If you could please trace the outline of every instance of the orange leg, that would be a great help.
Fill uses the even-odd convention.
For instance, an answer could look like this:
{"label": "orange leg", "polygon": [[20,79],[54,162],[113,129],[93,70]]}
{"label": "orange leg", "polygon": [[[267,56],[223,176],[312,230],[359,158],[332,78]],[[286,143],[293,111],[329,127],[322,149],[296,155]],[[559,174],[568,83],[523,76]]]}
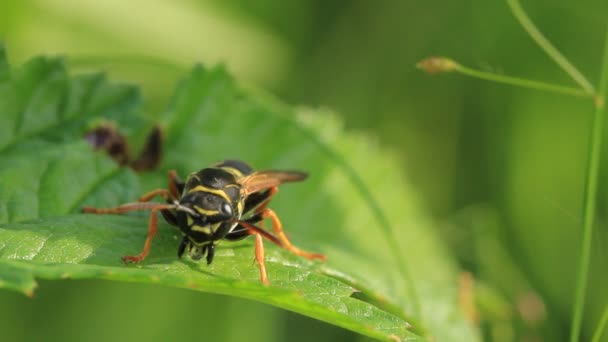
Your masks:
{"label": "orange leg", "polygon": [[155,189],[139,197],[138,201],[141,202],[147,202],[151,200],[156,196],[160,196],[164,199],[166,200],[175,198],[172,195],[169,190],[165,189]]}
{"label": "orange leg", "polygon": [[283,246],[280,240],[276,237],[265,230],[261,228],[247,222],[243,221],[239,221],[239,224],[247,228],[249,234],[254,235],[258,234],[267,239],[275,244],[280,247],[284,247]]}
{"label": "orange leg", "polygon": [[148,203],[140,202],[135,203],[129,203],[113,208],[103,208],[83,207],[82,211],[85,213],[104,214],[119,214],[134,211],[151,210],[148,227],[148,232],[144,246],[144,247],[141,253],[135,256],[125,256],[121,258],[125,262],[139,263],[148,255],[151,245],[152,240],[157,231],[158,223],[158,211],[161,210],[175,209],[176,206],[171,204]]}
{"label": "orange leg", "polygon": [[[264,255],[263,238],[265,238],[277,245],[290,251],[297,255],[312,259],[318,259],[323,261],[327,260],[325,256],[321,254],[314,254],[303,251],[290,244],[289,240],[285,239],[284,241],[261,228],[245,221],[239,221],[239,224],[246,228],[247,228],[249,234],[256,236],[255,249],[255,258],[260,270],[261,281],[266,285],[269,284],[266,273],[264,261]],[[285,241],[290,245],[286,247]],[[274,227],[274,220],[273,222],[273,229]],[[275,228],[275,234],[277,231]]]}
{"label": "orange leg", "polygon": [[255,258],[259,266],[261,282],[265,285],[269,285],[270,284],[268,280],[265,266],[265,262],[263,240],[262,235],[258,233],[254,233],[256,241],[255,242]]}
{"label": "orange leg", "polygon": [[263,237],[268,239],[277,245],[282,246],[279,240],[271,234],[264,230],[258,227],[247,222],[242,221],[238,223],[246,228],[247,228],[249,234],[254,235],[256,239],[255,244],[255,260],[259,267],[261,280],[263,284],[268,285],[269,283],[266,272],[265,266],[265,262],[263,241]]}
{"label": "orange leg", "polygon": [[157,214],[158,208],[153,208],[150,215],[148,227],[148,233],[144,245],[143,249],[138,255],[132,256],[123,256],[122,259],[125,262],[139,263],[139,262],[143,261],[148,254],[150,249],[151,245],[153,239],[156,234],[158,225],[158,216]]}
{"label": "orange leg", "polygon": [[309,259],[314,259],[322,261],[326,261],[326,256],[322,254],[312,253],[302,250],[292,245],[283,230],[282,225],[277,215],[273,210],[268,208],[264,208],[262,212],[262,218],[270,218],[272,222],[272,228],[278,239],[280,240],[281,244],[280,246],[297,255]]}
{"label": "orange leg", "polygon": [[170,170],[168,173],[168,184],[169,192],[173,197],[175,199],[179,198],[180,194],[176,185],[178,178],[177,174],[175,170]]}
{"label": "orange leg", "polygon": [[168,189],[156,189],[149,192],[141,196],[138,200],[140,202],[147,202],[156,196],[160,196],[164,199],[167,200],[171,199],[172,200],[178,199],[180,195],[176,185],[178,178],[175,170],[170,170],[168,173]]}

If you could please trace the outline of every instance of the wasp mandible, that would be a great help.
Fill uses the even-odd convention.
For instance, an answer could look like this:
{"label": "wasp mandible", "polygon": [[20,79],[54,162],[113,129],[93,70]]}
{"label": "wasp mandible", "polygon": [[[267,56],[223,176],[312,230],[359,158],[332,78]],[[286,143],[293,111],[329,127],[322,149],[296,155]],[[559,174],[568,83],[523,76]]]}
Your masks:
{"label": "wasp mandible", "polygon": [[[183,235],[177,254],[180,259],[187,250],[192,259],[199,260],[206,255],[207,265],[213,261],[216,245],[220,240],[238,241],[251,235],[255,236],[255,256],[260,272],[261,281],[265,284],[269,283],[265,268],[263,238],[297,255],[308,259],[325,261],[326,257],[322,254],[312,253],[299,249],[292,244],[284,233],[281,222],[273,210],[267,206],[278,190],[278,186],[284,183],[301,181],[308,177],[306,173],[295,171],[281,171],[271,170],[255,171],[246,163],[236,160],[226,160],[215,165],[190,174],[184,182],[180,180],[175,171],[168,171],[168,189],[156,189],[141,196],[137,202],[124,204],[113,208],[102,208],[84,207],[82,212],[100,214],[116,214],[134,211],[151,210],[148,226],[148,232],[143,249],[138,255],[121,257],[126,262],[138,263],[145,259],[149,252],[153,238],[157,231],[159,210],[168,223],[179,228]],[[266,218],[271,220],[273,234],[259,226]],[[157,203],[149,202],[157,196],[162,197],[167,203]]]}

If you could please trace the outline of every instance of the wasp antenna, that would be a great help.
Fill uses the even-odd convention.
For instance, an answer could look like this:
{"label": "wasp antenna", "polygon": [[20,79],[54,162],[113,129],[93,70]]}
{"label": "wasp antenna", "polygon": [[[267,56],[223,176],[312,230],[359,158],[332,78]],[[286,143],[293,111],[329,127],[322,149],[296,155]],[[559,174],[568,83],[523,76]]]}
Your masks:
{"label": "wasp antenna", "polygon": [[188,207],[182,205],[178,203],[176,203],[175,206],[175,210],[182,211],[183,211],[194,217],[199,217],[200,215],[199,213],[192,209]]}
{"label": "wasp antenna", "polygon": [[134,202],[132,203],[128,203],[117,207],[109,208],[97,208],[86,206],[82,208],[82,213],[105,214],[118,214],[136,211],[155,210],[176,209],[177,207],[172,204],[163,204],[147,202]]}

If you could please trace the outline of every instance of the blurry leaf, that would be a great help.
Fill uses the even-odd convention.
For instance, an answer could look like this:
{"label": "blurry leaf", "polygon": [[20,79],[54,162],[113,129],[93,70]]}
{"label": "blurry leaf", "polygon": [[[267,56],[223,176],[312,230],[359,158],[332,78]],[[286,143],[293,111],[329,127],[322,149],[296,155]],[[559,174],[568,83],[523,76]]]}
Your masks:
{"label": "blurry leaf", "polygon": [[[391,340],[425,337],[443,341],[471,341],[477,339],[476,331],[465,322],[456,305],[457,272],[418,206],[416,197],[402,179],[392,155],[377,150],[368,138],[344,134],[329,113],[298,113],[253,90],[243,90],[221,69],[206,70],[198,66],[178,87],[168,111],[161,116],[161,126],[165,129],[166,143],[163,170],[136,177],[130,169],[121,169],[102,153],[93,153],[83,140],[82,133],[98,119],[113,120],[127,136],[145,130],[145,121],[138,112],[139,100],[133,88],[111,85],[98,76],[67,77],[64,67],[57,60],[37,59],[16,70],[9,70],[0,53],[0,77],[0,112],[11,114],[0,119],[7,134],[0,137],[0,286],[31,293],[35,278],[53,279],[76,278],[96,278],[160,284],[253,299],[307,315],[378,339]],[[230,157],[246,160],[257,168],[302,169],[312,174],[308,181],[283,187],[272,203],[294,244],[311,251],[325,253],[329,259],[327,264],[312,263],[267,243],[268,287],[262,285],[253,258],[253,242],[221,243],[213,265],[176,259],[179,232],[162,223],[148,258],[141,265],[125,266],[119,258],[140,251],[147,231],[147,215],[109,216],[77,214],[81,205],[112,206],[135,199],[142,190],[166,185],[166,170],[175,168],[182,177],[213,162]]]}

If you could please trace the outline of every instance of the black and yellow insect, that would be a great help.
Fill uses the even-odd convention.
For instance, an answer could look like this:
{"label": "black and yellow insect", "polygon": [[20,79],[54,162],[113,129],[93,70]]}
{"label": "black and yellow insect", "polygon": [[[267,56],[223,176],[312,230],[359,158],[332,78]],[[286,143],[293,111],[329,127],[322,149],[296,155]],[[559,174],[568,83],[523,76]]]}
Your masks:
{"label": "black and yellow insect", "polygon": [[[158,221],[157,212],[161,212],[167,222],[179,228],[184,235],[178,249],[178,258],[188,251],[192,259],[198,260],[205,256],[208,264],[212,263],[217,243],[222,240],[236,241],[251,235],[255,236],[255,257],[259,267],[261,280],[264,284],[268,283],[264,261],[263,237],[279,246],[308,259],[326,260],[324,255],[306,252],[292,245],[284,233],[279,219],[275,213],[268,205],[272,197],[278,190],[278,186],[284,183],[304,180],[307,176],[304,172],[267,170],[254,172],[245,162],[234,160],[227,160],[189,175],[185,182],[181,181],[173,170],[169,172],[168,189],[156,189],[145,194],[139,198],[139,202],[129,203],[113,208],[100,208],[84,207],[83,212],[101,214],[122,213],[141,210],[151,210],[148,233],[143,249],[140,254],[133,256],[124,256],[123,261],[138,263],[145,259],[149,252],[152,240],[157,230]],[[260,227],[261,223],[268,218],[272,223],[273,234]],[[158,195],[166,200],[166,204],[148,202]]]}

